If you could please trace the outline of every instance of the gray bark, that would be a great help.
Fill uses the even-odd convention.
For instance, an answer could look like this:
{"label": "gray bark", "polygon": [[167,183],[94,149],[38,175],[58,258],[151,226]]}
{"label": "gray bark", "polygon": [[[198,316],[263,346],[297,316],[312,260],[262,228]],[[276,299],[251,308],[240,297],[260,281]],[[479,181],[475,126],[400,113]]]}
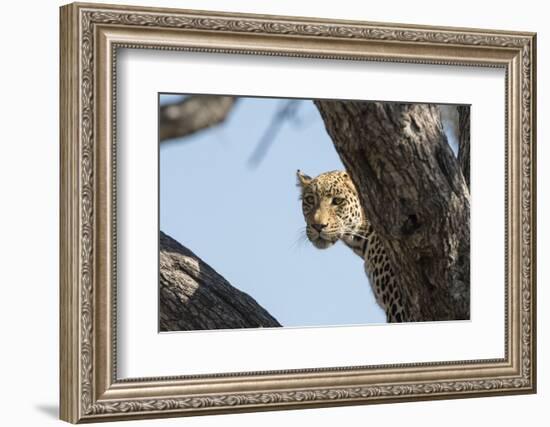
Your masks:
{"label": "gray bark", "polygon": [[315,101],[334,145],[357,188],[367,217],[384,242],[410,315],[406,321],[451,320],[470,319],[470,294],[469,271],[470,259],[469,192],[460,167],[447,142],[442,126],[438,106],[432,105],[347,101],[323,101]]}
{"label": "gray bark", "polygon": [[465,180],[469,189],[470,187],[470,106],[461,106],[463,105],[457,107],[458,113],[458,131],[459,147],[458,160]]}
{"label": "gray bark", "polygon": [[253,298],[229,284],[224,278],[192,252],[164,233],[160,231],[160,299],[159,303],[160,319],[160,331],[202,330],[268,327],[280,327],[279,322],[257,303]]}
{"label": "gray bark", "polygon": [[181,102],[160,106],[159,119],[160,123],[159,136],[161,142],[171,139],[187,136],[199,131],[222,123],[228,116],[236,102],[237,98],[230,96],[206,95],[195,95],[184,98]]}

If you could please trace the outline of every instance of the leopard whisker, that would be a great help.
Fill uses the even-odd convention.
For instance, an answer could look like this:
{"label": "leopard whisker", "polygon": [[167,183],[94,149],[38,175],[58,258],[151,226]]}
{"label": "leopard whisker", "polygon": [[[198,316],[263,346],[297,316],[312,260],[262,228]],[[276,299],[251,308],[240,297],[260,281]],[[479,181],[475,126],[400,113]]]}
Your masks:
{"label": "leopard whisker", "polygon": [[305,227],[301,227],[299,231],[297,232],[297,236],[293,243],[290,245],[289,249],[295,249],[299,247],[304,244],[307,240],[306,227],[304,226]]}
{"label": "leopard whisker", "polygon": [[369,240],[366,237],[356,232],[349,230],[351,231],[346,231],[342,234],[347,235],[348,235],[359,238],[365,240]]}

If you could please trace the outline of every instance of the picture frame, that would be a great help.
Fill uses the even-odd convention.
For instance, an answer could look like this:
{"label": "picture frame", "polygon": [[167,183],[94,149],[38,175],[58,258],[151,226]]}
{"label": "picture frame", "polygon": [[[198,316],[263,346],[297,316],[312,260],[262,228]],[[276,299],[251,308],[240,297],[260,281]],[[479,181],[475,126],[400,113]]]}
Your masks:
{"label": "picture frame", "polygon": [[[270,410],[532,393],[536,391],[536,37],[534,33],[329,20],[320,19],[207,12],[170,9],[75,3],[61,7],[60,120],[61,169],[60,230],[60,419],[73,423]],[[117,54],[122,49],[294,58],[329,60],[496,68],[504,70],[505,142],[504,186],[505,190],[504,270],[504,357],[486,359],[400,363],[287,369],[130,378],[119,379],[117,352],[121,338],[117,329],[117,257],[121,256],[117,242],[117,166],[117,83]]]}

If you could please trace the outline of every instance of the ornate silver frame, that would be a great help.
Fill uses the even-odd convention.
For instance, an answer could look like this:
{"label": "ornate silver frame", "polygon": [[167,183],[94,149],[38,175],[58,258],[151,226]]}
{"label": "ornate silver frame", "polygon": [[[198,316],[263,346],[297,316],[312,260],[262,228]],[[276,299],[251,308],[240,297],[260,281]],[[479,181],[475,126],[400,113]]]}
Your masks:
{"label": "ornate silver frame", "polygon": [[[288,17],[234,14],[90,4],[73,4],[61,7],[61,146],[60,349],[61,419],[74,423],[82,422],[296,408],[527,393],[536,391],[535,288],[536,271],[535,96],[535,34],[486,30],[431,27]],[[113,278],[116,268],[114,157],[116,54],[118,47],[161,49],[339,59],[501,67],[506,70],[506,186],[507,294],[505,355],[504,359],[391,366],[341,368],[191,377],[117,380],[115,326],[116,290]]]}

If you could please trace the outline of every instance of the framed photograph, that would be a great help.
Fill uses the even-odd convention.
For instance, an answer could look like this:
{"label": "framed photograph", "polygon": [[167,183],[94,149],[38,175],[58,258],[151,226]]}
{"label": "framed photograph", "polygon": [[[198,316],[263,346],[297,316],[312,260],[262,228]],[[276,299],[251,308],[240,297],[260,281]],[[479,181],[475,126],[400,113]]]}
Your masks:
{"label": "framed photograph", "polygon": [[535,34],[490,30],[450,28],[73,3],[61,8],[61,213],[60,354],[61,418],[71,423],[527,393],[536,391],[536,253]]}

